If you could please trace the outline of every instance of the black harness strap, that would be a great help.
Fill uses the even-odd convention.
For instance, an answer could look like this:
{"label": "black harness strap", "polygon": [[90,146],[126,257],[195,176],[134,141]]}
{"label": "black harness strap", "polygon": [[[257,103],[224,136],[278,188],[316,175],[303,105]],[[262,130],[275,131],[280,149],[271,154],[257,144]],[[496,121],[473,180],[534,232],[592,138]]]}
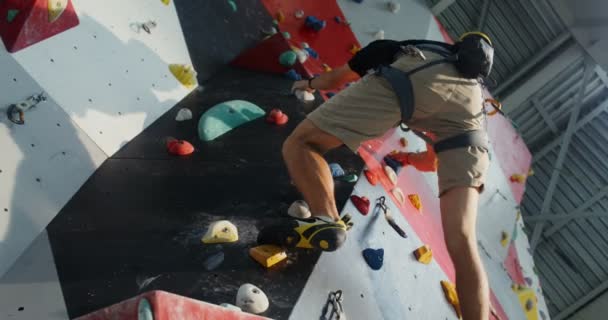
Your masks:
{"label": "black harness strap", "polygon": [[461,148],[465,148],[471,146],[484,148],[488,152],[488,141],[487,136],[485,132],[481,130],[473,130],[475,131],[470,131],[436,142],[433,146],[435,153],[439,153],[447,150]]}

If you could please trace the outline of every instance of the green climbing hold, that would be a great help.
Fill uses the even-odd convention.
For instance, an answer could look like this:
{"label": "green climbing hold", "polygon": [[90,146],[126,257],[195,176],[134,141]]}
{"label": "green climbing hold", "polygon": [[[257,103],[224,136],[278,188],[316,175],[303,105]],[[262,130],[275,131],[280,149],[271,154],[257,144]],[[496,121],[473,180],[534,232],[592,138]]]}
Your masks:
{"label": "green climbing hold", "polygon": [[233,12],[237,12],[237,7],[236,3],[232,0],[228,0],[228,3],[233,11]]}
{"label": "green climbing hold", "polygon": [[284,52],[280,55],[279,60],[280,64],[287,67],[294,65],[297,59],[297,55],[294,51],[290,50],[285,52]]}
{"label": "green climbing hold", "polygon": [[200,139],[204,141],[210,141],[241,125],[245,123],[259,118],[265,115],[264,110],[252,103],[241,100],[234,100],[221,103],[214,106],[205,112],[201,117],[198,124],[198,134]]}
{"label": "green climbing hold", "polygon": [[18,14],[19,12],[19,10],[15,9],[9,9],[7,13],[7,20],[9,23],[13,21]]}
{"label": "green climbing hold", "polygon": [[138,320],[154,320],[154,315],[153,310],[150,303],[146,298],[143,298],[139,301],[138,306]]}
{"label": "green climbing hold", "polygon": [[283,33],[283,37],[288,40],[291,39],[291,36],[289,32],[285,31]]}

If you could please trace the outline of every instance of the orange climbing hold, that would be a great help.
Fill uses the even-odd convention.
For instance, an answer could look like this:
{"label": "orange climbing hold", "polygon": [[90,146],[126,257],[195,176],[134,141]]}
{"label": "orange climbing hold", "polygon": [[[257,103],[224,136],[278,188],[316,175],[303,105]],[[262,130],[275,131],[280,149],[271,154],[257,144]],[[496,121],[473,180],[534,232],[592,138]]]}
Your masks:
{"label": "orange climbing hold", "polygon": [[276,18],[279,23],[281,23],[285,21],[285,16],[282,11],[278,11],[276,15]]}
{"label": "orange climbing hold", "polygon": [[412,205],[413,206],[419,211],[423,210],[422,209],[422,205],[421,200],[418,194],[409,194],[408,197],[409,200]]}
{"label": "orange climbing hold", "polygon": [[279,109],[272,109],[268,114],[266,118],[266,122],[278,125],[283,125],[287,123],[288,121],[288,116],[285,114]]}
{"label": "orange climbing hold", "polygon": [[526,176],[521,174],[513,174],[512,176],[511,174],[510,181],[513,182],[520,183],[524,183],[526,179]]}
{"label": "orange climbing hold", "polygon": [[401,147],[406,148],[408,146],[408,142],[407,139],[406,139],[402,137],[402,139],[401,137],[399,141],[401,146]]}
{"label": "orange climbing hold", "polygon": [[454,284],[448,281],[441,281],[441,285],[445,296],[448,301],[453,307],[459,319],[463,317],[461,312],[459,299]]}
{"label": "orange climbing hold", "polygon": [[424,264],[428,264],[431,262],[432,258],[433,257],[431,248],[427,245],[426,244],[414,250],[414,255],[418,261]]}
{"label": "orange climbing hold", "polygon": [[352,55],[353,53],[353,55],[357,53],[357,52],[361,50],[361,49],[358,45],[354,44],[353,44],[350,50],[349,50]]}
{"label": "orange climbing hold", "polygon": [[167,148],[169,152],[170,153],[176,155],[184,156],[192,154],[194,151],[194,147],[188,141],[182,140],[173,139],[169,139],[167,142]]}
{"label": "orange climbing hold", "polygon": [[328,64],[324,63],[323,62],[322,66],[325,72],[329,72],[333,70],[332,69]]}
{"label": "orange climbing hold", "polygon": [[287,258],[285,250],[278,246],[272,245],[262,245],[250,248],[249,252],[250,256],[264,267],[269,268],[274,265],[282,261]]}
{"label": "orange climbing hold", "polygon": [[375,186],[377,184],[378,180],[377,176],[371,171],[366,169],[365,171],[364,169],[364,175],[365,175],[367,179],[370,184]]}

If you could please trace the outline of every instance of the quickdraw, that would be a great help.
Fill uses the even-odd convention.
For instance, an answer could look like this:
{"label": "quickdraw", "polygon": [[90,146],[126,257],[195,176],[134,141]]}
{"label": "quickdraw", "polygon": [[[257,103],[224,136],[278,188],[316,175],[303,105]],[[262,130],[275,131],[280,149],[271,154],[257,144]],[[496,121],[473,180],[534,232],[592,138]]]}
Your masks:
{"label": "quickdraw", "polygon": [[[44,93],[41,93],[36,95],[31,96],[24,101],[19,103],[10,105],[6,111],[7,117],[10,121],[16,124],[21,125],[25,124],[25,112],[34,107],[39,103],[45,101],[47,99]],[[18,115],[18,118],[15,117]]]}
{"label": "quickdraw", "polygon": [[343,299],[342,294],[342,290],[337,290],[337,291],[329,293],[327,301],[322,311],[321,315],[320,320],[346,320],[346,315],[343,309],[342,305]]}
{"label": "quickdraw", "polygon": [[493,116],[498,113],[499,113],[504,116],[504,114],[502,110],[502,104],[498,101],[497,100],[488,98],[484,100],[484,111],[485,109],[485,105],[489,103],[493,108],[495,110],[490,111],[486,113],[489,116]]}

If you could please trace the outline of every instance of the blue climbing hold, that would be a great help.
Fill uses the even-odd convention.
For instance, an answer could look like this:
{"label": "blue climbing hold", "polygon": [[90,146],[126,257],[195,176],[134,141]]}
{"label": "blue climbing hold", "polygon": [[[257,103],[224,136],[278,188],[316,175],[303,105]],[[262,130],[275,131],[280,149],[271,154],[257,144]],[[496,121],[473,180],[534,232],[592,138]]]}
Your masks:
{"label": "blue climbing hold", "polygon": [[286,77],[294,81],[302,80],[302,76],[293,69],[289,69],[285,74]]}
{"label": "blue climbing hold", "polygon": [[314,16],[308,16],[305,21],[305,25],[309,28],[313,29],[314,31],[318,32],[323,29],[326,25],[326,21],[322,20],[319,19]]}
{"label": "blue climbing hold", "polygon": [[364,250],[363,249],[362,254],[365,260],[370,267],[370,268],[374,270],[378,270],[382,267],[383,263],[384,250],[382,248],[378,249],[374,249],[368,248]]}
{"label": "blue climbing hold", "polygon": [[339,164],[335,163],[330,163],[329,166],[331,171],[332,177],[336,178],[341,177],[345,175],[345,171],[343,169]]}
{"label": "blue climbing hold", "polygon": [[200,139],[204,141],[210,141],[241,125],[245,123],[259,118],[265,116],[265,111],[253,103],[241,100],[232,100],[215,105],[204,113],[201,117],[198,124],[198,134]]}
{"label": "blue climbing hold", "polygon": [[328,92],[327,91],[326,96],[330,98],[336,95],[336,93],[332,92]]}
{"label": "blue climbing hold", "polygon": [[399,170],[402,166],[400,162],[388,156],[385,156],[384,158],[384,162],[396,172],[394,173],[398,173]]}
{"label": "blue climbing hold", "polygon": [[304,48],[312,58],[317,59],[319,58],[319,54],[312,48],[311,47],[308,47]]}

